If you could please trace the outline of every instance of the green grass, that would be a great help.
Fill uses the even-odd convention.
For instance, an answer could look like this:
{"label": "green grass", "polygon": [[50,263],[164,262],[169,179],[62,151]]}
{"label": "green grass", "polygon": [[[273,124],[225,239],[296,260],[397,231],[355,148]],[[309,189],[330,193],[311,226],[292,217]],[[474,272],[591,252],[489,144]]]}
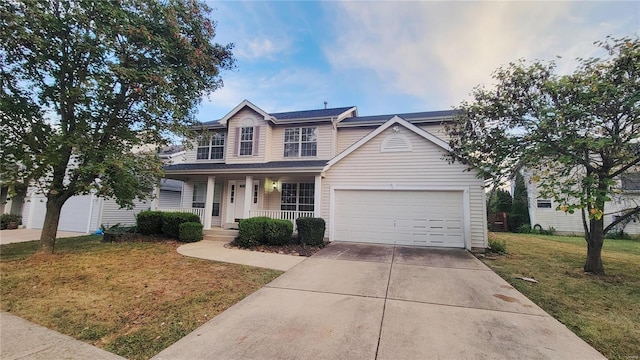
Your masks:
{"label": "green grass", "polygon": [[0,245],[0,309],[84,341],[130,359],[148,359],[281,274],[277,271],[189,258],[177,254],[176,249],[180,244],[173,242],[102,243],[99,236],[85,236],[57,240],[55,255],[36,255],[37,242]]}
{"label": "green grass", "polygon": [[[624,360],[640,355],[640,282],[640,242],[632,240],[605,240],[602,257],[607,275],[597,276],[585,274],[582,270],[586,254],[586,244],[582,237],[554,236],[547,236],[528,234],[496,233],[491,235],[492,240],[505,241],[508,254],[495,260],[485,260],[485,263],[520,291],[608,358]],[[536,284],[513,279],[520,276],[531,277],[540,282]]]}

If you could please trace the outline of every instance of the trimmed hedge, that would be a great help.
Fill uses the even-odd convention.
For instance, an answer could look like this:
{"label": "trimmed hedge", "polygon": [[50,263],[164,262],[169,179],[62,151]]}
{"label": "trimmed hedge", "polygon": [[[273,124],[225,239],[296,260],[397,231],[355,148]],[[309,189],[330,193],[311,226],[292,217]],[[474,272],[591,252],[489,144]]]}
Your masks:
{"label": "trimmed hedge", "polygon": [[163,213],[159,211],[141,211],[136,217],[136,222],[139,233],[146,235],[158,234],[162,234],[163,218]]}
{"label": "trimmed hedge", "polygon": [[269,219],[264,225],[264,240],[267,245],[272,245],[276,246],[287,245],[291,243],[291,239],[293,231],[293,225],[290,221],[286,220],[274,219]]}
{"label": "trimmed hedge", "polygon": [[320,246],[324,245],[325,220],[321,218],[303,217],[296,220],[298,236],[299,239],[302,244],[316,246]]}
{"label": "trimmed hedge", "polygon": [[203,225],[198,222],[186,222],[179,225],[179,241],[184,242],[195,242],[199,241],[203,239]]}
{"label": "trimmed hedge", "polygon": [[253,246],[265,243],[265,224],[272,219],[265,217],[254,217],[252,218],[242,219],[239,223],[239,232],[238,236],[234,241],[236,245],[247,248]]}
{"label": "trimmed hedge", "polygon": [[165,235],[172,238],[179,239],[179,226],[184,223],[191,222],[195,222],[200,223],[200,217],[196,214],[184,212],[163,212],[162,215],[163,216],[162,231]]}

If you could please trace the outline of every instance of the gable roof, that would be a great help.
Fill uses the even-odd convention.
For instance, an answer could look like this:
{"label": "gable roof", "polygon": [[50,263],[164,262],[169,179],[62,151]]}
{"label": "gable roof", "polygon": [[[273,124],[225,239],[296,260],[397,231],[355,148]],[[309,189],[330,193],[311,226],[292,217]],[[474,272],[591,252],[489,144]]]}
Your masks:
{"label": "gable roof", "polygon": [[401,125],[445,150],[450,151],[451,149],[447,143],[441,139],[427,131],[420,128],[410,123],[397,115],[396,115],[355,143],[346,149],[341,153],[329,161],[323,170],[323,172],[328,170],[332,166],[344,158],[390,127],[396,124]]}
{"label": "gable roof", "polygon": [[263,116],[264,120],[270,120],[272,119],[271,115],[270,115],[263,110],[258,107],[245,99],[233,109],[222,118],[223,119],[218,120],[218,123],[225,125],[230,118],[246,107],[248,107],[256,112],[262,116]]}
{"label": "gable roof", "polygon": [[413,113],[393,114],[385,115],[363,116],[357,116],[344,119],[339,125],[339,127],[363,126],[368,125],[379,125],[395,116],[397,116],[411,123],[438,122],[447,121],[451,120],[456,113],[456,110],[443,110],[441,111],[417,112]]}

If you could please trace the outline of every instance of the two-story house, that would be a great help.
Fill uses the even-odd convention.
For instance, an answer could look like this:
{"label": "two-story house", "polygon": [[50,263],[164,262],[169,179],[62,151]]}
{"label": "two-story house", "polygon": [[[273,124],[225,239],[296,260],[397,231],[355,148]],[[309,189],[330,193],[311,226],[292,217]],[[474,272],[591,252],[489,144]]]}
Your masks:
{"label": "two-story house", "polygon": [[487,243],[486,219],[483,180],[466,166],[458,163],[450,163],[443,157],[448,149],[443,124],[452,119],[453,111],[442,111],[373,116],[358,116],[356,107],[348,107],[277,113],[269,113],[245,100],[219,120],[203,123],[198,129],[202,134],[191,150],[187,150],[185,163],[165,166],[166,177],[184,181],[182,196],[182,210],[199,214],[206,230],[217,227],[236,228],[240,219],[261,216],[292,220],[304,216],[322,217],[327,223],[326,237],[331,241],[341,241],[465,248],[485,248]]}

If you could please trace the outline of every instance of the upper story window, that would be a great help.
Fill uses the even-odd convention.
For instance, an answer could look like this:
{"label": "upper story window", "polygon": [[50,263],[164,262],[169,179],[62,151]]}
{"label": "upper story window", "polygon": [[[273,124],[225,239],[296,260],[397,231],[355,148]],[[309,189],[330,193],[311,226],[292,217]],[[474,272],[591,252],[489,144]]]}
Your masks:
{"label": "upper story window", "polygon": [[241,127],[240,132],[239,155],[243,156],[246,155],[253,155],[254,127]]}
{"label": "upper story window", "polygon": [[304,128],[286,128],[284,135],[284,157],[315,157],[317,154],[317,134],[318,132],[317,127],[306,127]]}
{"label": "upper story window", "polygon": [[197,151],[197,160],[220,160],[224,158],[224,151],[225,137],[224,133],[219,133],[215,132],[208,136],[202,136],[199,141]]}

